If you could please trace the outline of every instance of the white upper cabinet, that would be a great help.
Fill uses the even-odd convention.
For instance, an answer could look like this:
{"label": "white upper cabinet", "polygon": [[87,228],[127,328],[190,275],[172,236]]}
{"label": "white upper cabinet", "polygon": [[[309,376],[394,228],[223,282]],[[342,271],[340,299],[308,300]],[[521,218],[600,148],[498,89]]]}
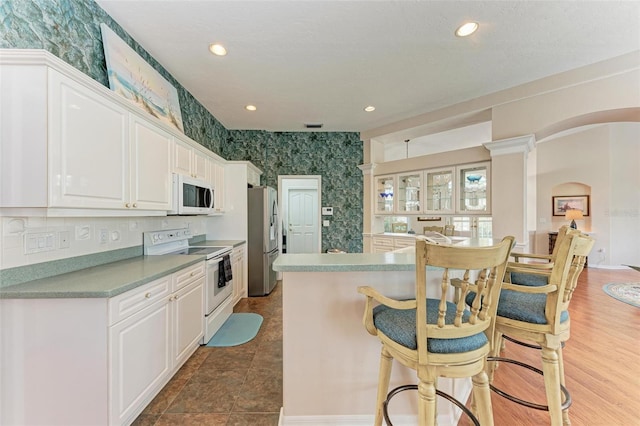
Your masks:
{"label": "white upper cabinet", "polygon": [[451,214],[455,212],[455,167],[442,169],[432,170],[428,170],[424,172],[425,180],[425,190],[426,196],[425,213],[444,213]]}
{"label": "white upper cabinet", "polygon": [[129,119],[127,111],[94,92],[53,70],[49,70],[49,102],[48,106],[49,126],[49,205],[53,207],[122,209],[129,201]]}
{"label": "white upper cabinet", "polygon": [[173,172],[184,175],[192,177],[192,168],[193,170],[192,163],[193,159],[192,156],[193,148],[186,143],[176,139],[174,147],[173,168]]}
{"label": "white upper cabinet", "polygon": [[187,143],[187,142],[176,139],[174,150],[173,172],[191,177],[206,180],[207,178],[207,172],[208,156],[196,148]]}
{"label": "white upper cabinet", "polygon": [[483,214],[490,213],[491,209],[490,196],[490,162],[484,162],[482,163],[470,164],[457,167],[458,185],[458,199],[457,212],[467,214]]}
{"label": "white upper cabinet", "polygon": [[463,165],[457,165],[421,171],[415,171],[383,176],[375,176],[374,209],[374,214],[418,214],[422,213],[431,214],[487,214],[491,213],[490,182],[490,161]]}
{"label": "white upper cabinet", "polygon": [[392,176],[379,176],[375,177],[375,191],[374,196],[375,200],[375,213],[380,214],[389,214],[395,212],[394,204],[395,176],[391,175]]}
{"label": "white upper cabinet", "polygon": [[171,152],[173,137],[168,133],[148,122],[134,116],[131,122],[130,168],[131,172],[130,186],[131,190],[130,203],[131,208],[154,210],[169,210],[171,206],[172,177],[170,170]]}
{"label": "white upper cabinet", "polygon": [[[171,207],[172,171],[204,180],[209,180],[210,158],[224,165],[225,161],[176,130],[147,114],[128,101],[46,51],[2,49],[0,59],[0,86],[2,90],[0,107],[0,214],[59,216],[142,216],[165,215]],[[217,180],[225,179],[222,171]],[[219,206],[225,208],[222,197]]]}
{"label": "white upper cabinet", "polygon": [[159,210],[164,212],[170,208],[170,153],[172,136],[150,122],[130,113],[91,90],[50,69],[49,76],[50,95],[49,99],[50,127],[49,152],[51,168],[49,182],[50,207],[71,208]]}
{"label": "white upper cabinet", "polygon": [[193,168],[193,177],[196,178],[206,180],[207,176],[208,159],[209,157],[204,153],[194,148],[193,155],[194,160],[193,163],[194,167]]}
{"label": "white upper cabinet", "polygon": [[214,189],[214,209],[215,213],[223,213],[225,210],[225,164],[215,160],[210,163],[211,168],[210,171],[213,180],[212,184]]}
{"label": "white upper cabinet", "polygon": [[422,194],[421,190],[423,174],[422,172],[410,172],[397,175],[397,213],[419,213],[423,211]]}

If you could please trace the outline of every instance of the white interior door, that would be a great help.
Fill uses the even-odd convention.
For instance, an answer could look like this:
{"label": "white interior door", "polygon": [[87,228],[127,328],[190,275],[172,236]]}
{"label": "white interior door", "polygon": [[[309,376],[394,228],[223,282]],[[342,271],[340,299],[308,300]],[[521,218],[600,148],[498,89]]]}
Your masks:
{"label": "white interior door", "polygon": [[318,207],[318,195],[316,189],[290,189],[288,192],[288,210],[287,249],[287,253],[313,253],[318,252],[318,230],[319,226]]}

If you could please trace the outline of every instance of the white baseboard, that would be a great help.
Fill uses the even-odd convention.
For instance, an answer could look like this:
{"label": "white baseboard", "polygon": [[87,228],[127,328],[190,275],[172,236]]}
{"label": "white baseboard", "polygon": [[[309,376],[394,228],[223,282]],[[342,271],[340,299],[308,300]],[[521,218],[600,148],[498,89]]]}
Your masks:
{"label": "white baseboard", "polygon": [[630,269],[626,266],[622,265],[603,265],[593,264],[589,263],[588,268],[596,269],[600,269],[617,270]]}
{"label": "white baseboard", "polygon": [[[314,416],[284,416],[283,407],[281,407],[278,426],[371,426],[374,422],[374,415],[336,415]],[[441,426],[453,426],[457,425],[460,417],[461,411],[455,407],[455,411],[448,414],[438,414],[437,424]],[[392,417],[393,426],[418,426],[417,417],[414,415],[397,415]]]}

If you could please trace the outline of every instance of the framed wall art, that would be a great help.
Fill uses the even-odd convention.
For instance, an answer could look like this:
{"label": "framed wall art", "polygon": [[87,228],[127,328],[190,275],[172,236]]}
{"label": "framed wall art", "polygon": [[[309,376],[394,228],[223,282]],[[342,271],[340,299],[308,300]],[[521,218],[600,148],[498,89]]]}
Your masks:
{"label": "framed wall art", "polygon": [[105,23],[100,24],[104,49],[110,89],[136,104],[148,113],[184,132],[183,124],[177,91],[175,87],[164,78],[114,32]]}
{"label": "framed wall art", "polygon": [[589,195],[572,195],[570,196],[552,196],[552,200],[553,216],[565,216],[566,211],[576,209],[581,210],[584,216],[589,216],[590,205],[589,204]]}

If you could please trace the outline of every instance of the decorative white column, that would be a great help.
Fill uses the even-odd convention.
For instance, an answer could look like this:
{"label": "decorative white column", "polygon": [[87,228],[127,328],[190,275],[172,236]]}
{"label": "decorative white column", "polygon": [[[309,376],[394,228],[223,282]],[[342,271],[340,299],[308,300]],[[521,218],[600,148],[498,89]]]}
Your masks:
{"label": "decorative white column", "polygon": [[527,171],[527,156],[535,147],[535,135],[527,135],[518,137],[489,142],[483,145],[490,151],[492,162],[491,186],[493,238],[501,238],[508,235],[513,235],[516,239],[516,251],[529,252],[529,233],[527,227],[528,178]]}
{"label": "decorative white column", "polygon": [[357,167],[363,172],[363,253],[368,253],[371,251],[372,215],[374,208],[372,197],[374,181],[373,178],[373,172],[376,166],[376,163],[361,164]]}

